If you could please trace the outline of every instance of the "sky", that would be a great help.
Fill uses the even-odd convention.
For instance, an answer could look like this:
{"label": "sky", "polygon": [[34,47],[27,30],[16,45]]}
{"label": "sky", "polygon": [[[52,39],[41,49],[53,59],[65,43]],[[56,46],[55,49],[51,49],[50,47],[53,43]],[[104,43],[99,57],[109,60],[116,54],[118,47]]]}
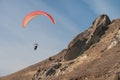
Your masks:
{"label": "sky", "polygon": [[[82,32],[87,29],[98,16],[102,14],[107,14],[110,18],[112,20],[116,18],[120,18],[120,12],[119,8],[120,0],[0,0],[0,76],[4,76],[13,73],[22,69],[28,66],[32,65],[41,61],[60,52],[61,50],[65,49],[71,40],[78,34]],[[52,24],[49,19],[45,16],[39,16],[34,19],[30,22],[29,23],[26,28],[22,28],[22,21],[23,19],[27,14],[37,10],[41,10],[47,12],[53,16],[56,21],[55,25]],[[35,52],[33,49],[34,42],[39,44],[38,48]]]}

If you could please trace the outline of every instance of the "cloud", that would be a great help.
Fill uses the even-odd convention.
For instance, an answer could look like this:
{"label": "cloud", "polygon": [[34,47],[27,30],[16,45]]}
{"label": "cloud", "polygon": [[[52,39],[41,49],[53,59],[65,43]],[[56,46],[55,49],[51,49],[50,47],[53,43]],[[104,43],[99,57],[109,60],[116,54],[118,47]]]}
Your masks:
{"label": "cloud", "polygon": [[[110,16],[112,18],[120,17],[120,14],[117,12],[119,11],[117,7],[116,8],[115,4],[108,0],[98,0],[100,1],[96,0],[92,0],[88,1],[89,0],[83,0],[84,2],[88,4],[93,11],[98,15],[103,14],[108,14],[108,16]],[[114,2],[114,1],[113,0],[113,2]]]}
{"label": "cloud", "polygon": [[79,32],[81,30],[78,30],[78,25],[75,23],[73,23],[75,22],[64,15],[63,14],[61,9],[60,11],[62,12],[56,12],[58,11],[54,10],[55,9],[51,7],[54,7],[50,5],[46,5],[43,1],[42,4],[44,7],[46,11],[50,12],[50,14],[52,14],[54,18],[55,18],[57,23],[56,25],[56,27],[58,23],[59,25],[57,26],[63,26],[63,28],[67,31],[72,33],[70,34],[74,34]]}

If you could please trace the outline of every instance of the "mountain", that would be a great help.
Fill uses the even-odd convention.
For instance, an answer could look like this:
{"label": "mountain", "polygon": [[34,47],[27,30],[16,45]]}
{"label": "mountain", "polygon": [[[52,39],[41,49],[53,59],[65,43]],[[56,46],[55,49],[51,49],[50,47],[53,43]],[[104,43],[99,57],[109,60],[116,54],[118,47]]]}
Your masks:
{"label": "mountain", "polygon": [[112,22],[106,14],[103,14],[96,18],[88,29],[83,32],[79,34],[69,43],[67,48],[63,50],[54,56],[50,57],[47,59],[34,65],[28,67],[22,70],[17,72],[0,78],[0,80],[120,80],[120,18],[112,20]]}

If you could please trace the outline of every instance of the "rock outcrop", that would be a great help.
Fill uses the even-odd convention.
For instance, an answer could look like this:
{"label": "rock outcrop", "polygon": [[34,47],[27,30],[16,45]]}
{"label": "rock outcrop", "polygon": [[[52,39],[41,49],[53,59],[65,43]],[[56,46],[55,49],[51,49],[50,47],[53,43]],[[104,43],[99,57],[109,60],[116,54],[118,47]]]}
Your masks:
{"label": "rock outcrop", "polygon": [[80,55],[86,50],[93,44],[99,41],[101,37],[105,32],[108,27],[108,26],[111,22],[108,16],[104,14],[100,16],[93,22],[93,23],[89,29],[79,34],[69,43],[67,52],[64,58],[64,60],[70,60],[74,59]]}

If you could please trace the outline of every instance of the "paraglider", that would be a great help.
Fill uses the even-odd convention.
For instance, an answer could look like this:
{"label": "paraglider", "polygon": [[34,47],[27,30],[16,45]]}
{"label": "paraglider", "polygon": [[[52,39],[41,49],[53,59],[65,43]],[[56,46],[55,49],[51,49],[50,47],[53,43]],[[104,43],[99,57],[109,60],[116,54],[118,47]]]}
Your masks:
{"label": "paraglider", "polygon": [[[53,24],[56,24],[56,22],[54,18],[48,13],[43,11],[33,11],[35,12],[30,12],[29,14],[25,16],[22,22],[22,27],[25,28],[26,28],[27,24],[33,19],[38,16],[42,15],[48,17]],[[34,50],[37,50],[38,46],[38,44],[36,43],[32,46],[34,46]]]}
{"label": "paraglider", "polygon": [[38,44],[36,42],[34,45],[34,50],[37,50],[38,46]]}
{"label": "paraglider", "polygon": [[49,14],[47,12],[41,11],[35,11],[30,13],[26,16],[25,17],[23,20],[22,25],[24,29],[30,21],[34,18],[41,15],[47,16],[51,21],[54,25],[56,22],[54,18]]}

